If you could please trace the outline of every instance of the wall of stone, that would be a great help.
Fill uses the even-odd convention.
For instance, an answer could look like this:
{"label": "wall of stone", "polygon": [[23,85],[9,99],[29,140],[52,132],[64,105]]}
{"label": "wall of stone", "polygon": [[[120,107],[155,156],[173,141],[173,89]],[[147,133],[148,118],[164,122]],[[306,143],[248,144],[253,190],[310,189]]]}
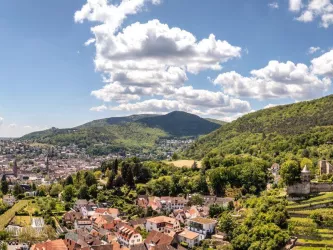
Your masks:
{"label": "wall of stone", "polygon": [[324,192],[332,192],[333,190],[333,183],[311,183],[310,186],[311,193]]}
{"label": "wall of stone", "polygon": [[306,195],[310,194],[312,190],[309,182],[305,182],[307,183],[300,183],[292,185],[287,187],[287,194],[290,195]]}

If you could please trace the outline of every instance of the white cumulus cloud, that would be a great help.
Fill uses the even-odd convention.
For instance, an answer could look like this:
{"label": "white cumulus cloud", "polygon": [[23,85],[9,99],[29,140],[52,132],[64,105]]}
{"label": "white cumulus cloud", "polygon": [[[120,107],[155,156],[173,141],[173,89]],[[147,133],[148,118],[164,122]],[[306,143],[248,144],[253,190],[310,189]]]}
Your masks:
{"label": "white cumulus cloud", "polygon": [[317,58],[315,58],[311,61],[312,65],[312,69],[314,74],[321,75],[328,77],[333,77],[333,49],[326,53],[325,53]]}
{"label": "white cumulus cloud", "polygon": [[320,23],[322,27],[327,28],[332,24],[333,24],[333,5],[331,1],[332,0],[309,0],[304,3],[303,4],[301,0],[289,0],[289,9],[294,12],[300,12],[301,10],[301,14],[295,19],[301,22],[311,22],[315,20],[316,18],[320,19]]}
{"label": "white cumulus cloud", "polygon": [[249,112],[251,108],[249,103],[229,96],[219,91],[218,92],[196,89],[191,86],[184,86],[188,79],[188,74],[197,74],[206,70],[221,70],[223,63],[235,58],[240,58],[242,49],[216,37],[212,33],[206,38],[199,40],[190,32],[177,27],[170,27],[156,19],[143,23],[136,22],[122,28],[123,21],[129,16],[144,10],[147,3],[160,4],[160,0],[123,0],[118,4],[112,4],[105,0],[87,0],[87,3],[74,16],[75,21],[80,23],[86,20],[92,22],[94,26],[90,29],[95,37],[90,39],[84,45],[89,45],[93,43],[96,49],[95,62],[95,69],[104,75],[105,84],[102,88],[92,91],[91,95],[105,102],[119,103],[108,108],[106,105],[90,108],[94,111],[102,111],[107,109],[137,112],[165,112],[173,110],[180,110],[203,114],[209,112],[213,112],[213,108],[219,113],[230,113],[235,112],[240,113]]}
{"label": "white cumulus cloud", "polygon": [[296,64],[290,61],[283,63],[276,61],[270,61],[266,67],[258,70],[251,70],[251,77],[245,77],[239,74],[234,71],[221,74],[214,80],[214,83],[221,86],[226,94],[234,96],[254,98],[258,99],[281,98],[290,98],[296,100],[305,100],[321,96],[331,86],[331,81],[327,78],[322,79],[315,75],[307,65],[303,64]]}

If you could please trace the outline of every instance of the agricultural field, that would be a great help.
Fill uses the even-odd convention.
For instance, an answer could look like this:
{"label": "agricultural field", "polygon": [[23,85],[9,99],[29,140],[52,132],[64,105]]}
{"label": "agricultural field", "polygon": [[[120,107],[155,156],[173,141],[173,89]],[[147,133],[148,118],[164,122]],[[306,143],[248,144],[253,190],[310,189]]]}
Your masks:
{"label": "agricultural field", "polygon": [[20,211],[21,210],[28,205],[28,201],[26,200],[20,200],[12,207],[3,214],[0,217],[0,230],[4,230],[4,229],[7,225],[14,217],[16,212]]}
{"label": "agricultural field", "polygon": [[[175,167],[182,168],[182,167],[191,168],[193,165],[195,161],[193,160],[178,160],[174,161],[166,161],[164,162],[170,165],[174,165]],[[196,161],[198,169],[199,168],[201,168],[201,166],[202,166],[200,161]]]}
{"label": "agricultural field", "polygon": [[[308,199],[296,202],[292,201],[288,202],[287,208],[291,218],[288,220],[289,227],[293,234],[298,237],[296,250],[306,250],[333,249],[333,230],[331,221],[333,221],[333,209],[332,205],[333,199],[333,193],[320,193],[319,195],[313,196]],[[322,206],[322,208],[317,208],[318,206]]]}

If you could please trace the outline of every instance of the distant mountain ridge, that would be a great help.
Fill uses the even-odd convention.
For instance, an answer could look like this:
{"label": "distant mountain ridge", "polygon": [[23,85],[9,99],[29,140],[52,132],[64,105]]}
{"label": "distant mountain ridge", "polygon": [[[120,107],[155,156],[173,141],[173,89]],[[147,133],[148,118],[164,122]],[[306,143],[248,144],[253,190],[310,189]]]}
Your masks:
{"label": "distant mountain ridge", "polygon": [[92,148],[102,148],[107,152],[122,150],[135,150],[150,149],[154,148],[156,141],[162,138],[170,138],[195,137],[207,134],[219,128],[221,124],[207,120],[198,116],[184,112],[179,111],[175,111],[164,115],[160,115],[144,114],[121,117],[113,117],[92,121],[76,127],[67,129],[61,129],[53,128],[43,131],[31,133],[20,138],[23,140],[28,140],[55,145],[68,145],[74,143],[81,147]]}

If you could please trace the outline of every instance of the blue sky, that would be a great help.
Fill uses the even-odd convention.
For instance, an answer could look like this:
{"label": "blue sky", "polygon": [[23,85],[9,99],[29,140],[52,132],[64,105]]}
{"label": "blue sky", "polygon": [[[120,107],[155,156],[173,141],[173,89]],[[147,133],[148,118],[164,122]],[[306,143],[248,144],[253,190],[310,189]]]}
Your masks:
{"label": "blue sky", "polygon": [[[274,105],[312,99],[332,93],[331,79],[333,75],[333,31],[332,2],[313,0],[308,1],[290,0],[273,1],[217,0],[134,0],[124,4],[119,1],[91,0],[24,1],[18,0],[2,0],[0,11],[0,31],[2,35],[0,50],[1,59],[0,78],[0,137],[16,136],[53,126],[62,128],[75,126],[94,119],[138,113],[164,113],[173,110],[184,110],[203,116],[231,120],[251,111]],[[97,39],[88,46],[83,44],[91,38]],[[100,24],[100,31],[90,30]],[[308,52],[311,46],[313,53]],[[205,38],[205,43],[199,44]],[[209,36],[214,33],[215,38]]]}

